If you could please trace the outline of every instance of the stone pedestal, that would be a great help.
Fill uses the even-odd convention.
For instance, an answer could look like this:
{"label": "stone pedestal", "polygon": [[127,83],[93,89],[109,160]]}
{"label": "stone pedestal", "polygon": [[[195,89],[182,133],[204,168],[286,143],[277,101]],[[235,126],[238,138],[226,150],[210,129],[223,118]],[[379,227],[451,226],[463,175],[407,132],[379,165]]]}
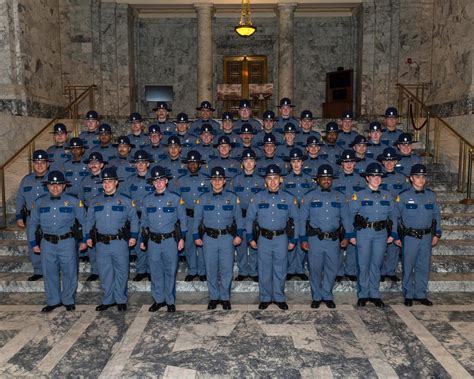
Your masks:
{"label": "stone pedestal", "polygon": [[294,11],[296,7],[296,3],[289,3],[285,4],[278,4],[278,27],[279,31],[278,38],[279,45],[278,58],[278,98],[286,97],[293,98],[294,84],[294,72],[293,68],[294,52],[294,45],[293,41],[294,37]]}
{"label": "stone pedestal", "polygon": [[204,4],[196,3],[195,8],[197,13],[198,25],[197,29],[198,33],[197,43],[198,47],[197,54],[197,101],[198,105],[202,101],[207,100],[212,102],[213,98],[212,84],[213,74],[213,53],[212,24],[213,4]]}

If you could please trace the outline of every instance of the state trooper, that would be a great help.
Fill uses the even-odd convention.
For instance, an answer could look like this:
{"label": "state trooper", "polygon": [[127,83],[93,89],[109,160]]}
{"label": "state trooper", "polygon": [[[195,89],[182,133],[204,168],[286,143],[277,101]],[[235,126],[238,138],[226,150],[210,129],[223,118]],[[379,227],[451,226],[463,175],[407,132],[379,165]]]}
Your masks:
{"label": "state trooper", "polygon": [[340,133],[338,133],[337,144],[339,146],[343,149],[347,149],[352,142],[358,134],[357,131],[353,130],[353,111],[346,111],[341,115],[340,126]]}
{"label": "state trooper", "polygon": [[64,163],[71,158],[70,153],[69,155],[65,148],[67,145],[67,138],[68,132],[65,125],[61,123],[56,123],[53,128],[53,132],[49,132],[53,135],[54,144],[48,147],[47,151],[49,158],[51,162],[51,170],[64,170]]}
{"label": "state trooper", "polygon": [[102,123],[99,127],[97,132],[100,144],[89,149],[89,153],[97,152],[101,154],[105,161],[109,161],[116,157],[116,149],[112,145],[112,130],[110,124]]}
{"label": "state trooper", "polygon": [[320,155],[327,160],[333,165],[335,166],[337,161],[339,158],[342,151],[341,147],[336,144],[337,140],[339,131],[338,126],[336,122],[331,121],[326,124],[325,130],[322,132],[326,134],[324,139],[325,141],[321,148]]}
{"label": "state trooper", "polygon": [[407,133],[401,133],[398,139],[393,144],[398,148],[399,152],[400,158],[396,166],[396,170],[407,176],[410,174],[412,167],[416,164],[421,164],[422,162],[420,157],[414,154],[412,144],[415,142],[413,142],[411,134]]}
{"label": "state trooper", "polygon": [[82,182],[83,178],[89,175],[89,171],[87,165],[83,161],[84,152],[88,147],[83,145],[83,139],[76,137],[70,139],[69,144],[65,149],[70,152],[71,159],[64,163],[64,174],[66,178],[70,183],[70,186],[66,187],[65,191],[69,194],[79,197],[82,195]]}
{"label": "state trooper", "polygon": [[[34,228],[30,233],[31,225],[30,221],[32,205],[37,198],[45,194],[48,190],[42,183],[48,172],[50,160],[46,151],[42,150],[35,150],[32,157],[33,167],[33,172],[23,177],[20,183],[18,191],[16,195],[16,225],[21,228],[26,228],[27,237],[31,232],[35,232]],[[41,279],[43,275],[41,260],[41,256],[33,253],[30,247],[28,249],[34,272],[32,276],[28,277],[28,281],[35,281]]]}
{"label": "state trooper", "polygon": [[308,251],[308,259],[312,297],[311,308],[319,308],[322,301],[329,308],[335,308],[332,292],[339,265],[340,249],[348,246],[348,240],[344,230],[349,229],[351,222],[346,198],[341,192],[332,189],[334,174],[331,165],[321,165],[315,178],[320,186],[305,194],[301,201],[300,234],[301,247],[304,251]]}
{"label": "state trooper", "polygon": [[382,129],[381,125],[378,121],[374,121],[369,124],[368,134],[369,138],[368,142],[366,155],[371,158],[376,160],[379,155],[383,153],[383,151],[387,146],[381,143]]}
{"label": "state trooper", "polygon": [[155,162],[165,159],[167,157],[166,150],[166,145],[162,144],[161,143],[163,136],[160,129],[159,125],[155,124],[151,124],[148,129],[148,133],[149,143],[142,148],[148,153],[148,154],[151,159]]}
{"label": "state trooper", "polygon": [[221,124],[221,128],[219,131],[219,135],[223,135],[228,136],[233,147],[238,147],[239,145],[239,137],[237,133],[233,123],[234,121],[232,112],[223,112],[222,117]]}
{"label": "state trooper", "polygon": [[[256,167],[257,173],[263,177],[269,164],[275,164],[286,170],[287,165],[282,158],[277,155],[277,148],[278,144],[276,136],[272,133],[266,133],[261,143],[263,146],[263,156],[260,160],[255,152],[257,162]],[[243,150],[242,155],[245,150]]]}
{"label": "state trooper", "polygon": [[224,310],[231,310],[230,294],[233,275],[234,253],[235,247],[239,245],[242,241],[241,237],[244,231],[239,197],[233,192],[225,189],[227,179],[224,168],[217,166],[212,168],[210,175],[210,180],[212,191],[205,193],[198,198],[195,209],[195,214],[193,226],[193,237],[195,244],[203,249],[207,278],[207,282],[210,300],[208,306],[209,310],[215,309],[218,303],[221,303]]}
{"label": "state trooper", "polygon": [[129,115],[128,122],[130,125],[130,132],[127,136],[129,139],[131,144],[139,148],[140,148],[146,145],[148,140],[147,136],[143,132],[143,119],[140,113],[134,112]]}
{"label": "state trooper", "polygon": [[[85,213],[82,201],[71,195],[63,193],[68,182],[61,171],[49,171],[47,179],[43,183],[48,190],[49,194],[42,195],[33,202],[28,237],[29,244],[35,254],[41,255],[42,268],[44,275],[44,285],[47,303],[41,312],[50,312],[64,304],[67,311],[73,311],[75,307],[75,294],[77,287],[77,251],[75,238],[79,239],[79,250],[86,250],[85,238],[82,234],[82,226],[85,222]],[[41,231],[41,236],[39,241],[35,232],[39,227]]]}
{"label": "state trooper", "polygon": [[[300,207],[303,195],[315,187],[311,176],[303,172],[303,162],[306,158],[300,148],[292,148],[287,159],[290,163],[290,167],[288,175],[286,176],[282,186],[285,190],[296,198],[298,203],[298,207]],[[305,253],[300,246],[296,246],[295,251],[291,254],[288,255],[287,280],[290,280],[296,277],[301,280],[307,281],[308,277],[305,272],[304,262],[305,260]]]}
{"label": "state trooper", "polygon": [[440,210],[436,200],[436,194],[426,187],[427,168],[421,164],[416,164],[411,169],[410,174],[411,188],[400,193],[397,202],[402,226],[403,244],[403,288],[404,304],[410,308],[415,301],[427,306],[434,305],[427,297],[427,291],[430,269],[432,247],[437,245],[442,234]]}
{"label": "state trooper", "polygon": [[[265,185],[263,177],[257,174],[256,169],[256,153],[251,149],[247,149],[242,152],[241,160],[242,164],[242,171],[238,175],[234,177],[231,183],[231,189],[239,196],[242,215],[244,222],[247,214],[247,210],[250,203],[250,199],[257,193],[264,189]],[[242,243],[237,246],[237,258],[238,274],[235,280],[242,281],[248,278],[258,283],[258,277],[257,262],[258,258],[257,251],[249,246],[245,234],[242,237]]]}
{"label": "state trooper", "polygon": [[97,263],[101,286],[104,292],[102,303],[96,307],[96,311],[103,311],[117,304],[118,311],[126,311],[128,295],[127,290],[129,266],[129,247],[136,245],[138,234],[138,218],[134,203],[131,198],[116,191],[120,180],[114,167],[104,168],[101,174],[101,181],[104,192],[94,197],[87,211],[86,231],[87,245],[92,248],[94,243],[97,250]]}
{"label": "state trooper", "polygon": [[[346,198],[352,196],[352,194],[365,189],[366,184],[364,179],[358,174],[354,170],[357,163],[360,159],[356,156],[354,150],[347,149],[342,152],[340,159],[336,162],[342,167],[341,173],[333,181],[332,188],[344,194]],[[357,269],[356,260],[356,249],[354,245],[350,244],[345,248],[345,254],[341,253],[338,273],[336,277],[337,282],[341,281],[345,275],[350,281],[356,282],[357,278],[356,273]]]}
{"label": "state trooper", "polygon": [[166,148],[167,146],[167,157],[160,161],[159,162],[160,165],[166,167],[170,172],[172,176],[176,178],[186,174],[187,170],[181,159],[181,155],[182,149],[181,145],[180,140],[177,136],[170,136],[167,141]]}
{"label": "state trooper", "polygon": [[375,159],[371,158],[366,155],[368,142],[367,138],[361,135],[357,135],[350,145],[354,151],[356,156],[359,160],[356,165],[355,170],[358,174],[362,174],[370,163],[376,163]]}
{"label": "state trooper", "polygon": [[239,101],[239,110],[238,108],[239,119],[234,122],[234,126],[239,129],[245,124],[250,124],[255,131],[256,132],[260,132],[262,128],[261,122],[252,117],[252,112],[251,101],[247,99],[243,99]]}
{"label": "state trooper", "polygon": [[311,136],[307,138],[305,146],[305,151],[308,158],[307,160],[303,162],[303,171],[307,174],[315,176],[317,173],[319,167],[323,164],[332,164],[324,158],[319,155],[321,148],[322,143],[320,141],[317,136]]}
{"label": "state trooper", "polygon": [[251,200],[247,212],[247,217],[245,222],[247,238],[251,247],[258,250],[258,263],[260,299],[259,309],[266,309],[273,302],[282,310],[288,309],[284,292],[288,260],[287,255],[292,253],[297,243],[300,234],[299,227],[297,202],[296,198],[280,188],[283,179],[281,169],[276,165],[272,164],[267,167],[265,181],[267,189],[257,193]]}
{"label": "state trooper", "polygon": [[217,156],[213,160],[209,162],[208,166],[208,170],[211,171],[214,167],[218,166],[224,168],[227,175],[231,178],[238,174],[240,171],[240,163],[238,160],[231,157],[232,143],[227,135],[222,135],[218,137],[217,143],[213,146],[217,149]]}
{"label": "state trooper", "polygon": [[86,146],[90,149],[100,144],[97,133],[99,125],[99,116],[97,112],[93,110],[91,110],[86,113],[84,124],[86,129],[80,133],[78,137],[83,141],[84,146]]}
{"label": "state trooper", "polygon": [[[141,219],[142,211],[142,207],[141,205],[143,198],[154,191],[154,187],[148,183],[149,170],[150,164],[152,161],[146,151],[142,150],[137,150],[135,153],[133,159],[129,162],[134,165],[136,170],[135,174],[128,177],[123,183],[123,193],[131,197],[131,199],[135,202],[138,218]],[[149,266],[147,256],[139,247],[139,242],[131,251],[131,260],[136,259],[136,275],[133,279],[133,281],[137,282],[149,277]],[[120,188],[122,191],[122,184]]]}
{"label": "state trooper", "polygon": [[176,123],[176,127],[173,134],[179,138],[181,143],[182,149],[183,149],[182,153],[185,154],[191,149],[195,146],[196,136],[192,134],[189,130],[189,124],[190,126],[188,115],[185,113],[179,113],[177,116],[175,123]]}
{"label": "state trooper", "polygon": [[[386,147],[383,152],[377,157],[378,161],[382,163],[384,167],[384,174],[385,176],[381,188],[390,192],[395,199],[399,193],[406,189],[410,188],[409,182],[406,176],[396,171],[395,168],[396,164],[400,158],[396,151],[393,147]],[[393,282],[398,282],[400,281],[396,274],[396,270],[398,265],[400,252],[400,247],[392,243],[388,245],[385,257],[381,271],[381,282],[385,281],[386,278],[391,280]]]}
{"label": "state trooper", "polygon": [[240,129],[236,133],[239,135],[240,139],[238,143],[238,147],[233,150],[233,154],[234,158],[239,158],[242,154],[243,150],[250,148],[256,152],[257,158],[262,157],[263,153],[257,145],[257,141],[254,139],[257,133],[250,123],[246,123],[241,125]]}
{"label": "state trooper", "polygon": [[[187,166],[188,173],[181,176],[176,180],[174,186],[182,198],[186,209],[187,221],[187,230],[192,231],[194,220],[196,200],[204,193],[209,191],[209,177],[202,172],[201,167],[205,162],[199,152],[195,150],[190,150],[183,161]],[[201,282],[206,280],[206,269],[202,252],[202,248],[195,245],[193,238],[187,238],[185,245],[185,253],[188,270],[184,281],[193,281],[197,276]]]}
{"label": "state trooper", "polygon": [[196,144],[193,148],[193,150],[198,151],[204,159],[208,162],[211,160],[216,158],[215,152],[213,148],[213,141],[215,132],[211,124],[202,124],[198,140],[197,139]]}
{"label": "state trooper", "polygon": [[200,129],[203,124],[211,124],[216,131],[220,126],[218,122],[212,118],[212,114],[215,110],[212,105],[209,101],[202,101],[199,107],[196,108],[197,111],[199,111],[199,117],[191,123],[191,131],[194,133],[198,133]]}
{"label": "state trooper", "polygon": [[283,129],[286,124],[290,123],[297,127],[299,123],[297,119],[291,115],[292,109],[296,106],[292,104],[290,99],[285,97],[280,99],[279,105],[276,106],[279,110],[279,115],[276,119],[276,124],[278,128]]}
{"label": "state trooper", "polygon": [[108,162],[111,167],[115,167],[118,175],[122,178],[126,178],[136,173],[135,167],[132,166],[131,161],[132,154],[131,151],[136,147],[131,142],[128,136],[120,136],[115,143],[111,145],[117,149],[116,156]]}
{"label": "state trooper", "polygon": [[292,123],[286,123],[283,128],[283,144],[278,146],[277,152],[277,156],[283,159],[288,156],[289,153],[292,148],[296,147],[296,135],[300,133],[297,126]]}
{"label": "state trooper", "polygon": [[387,146],[392,146],[394,142],[398,139],[400,134],[404,132],[396,127],[399,123],[399,114],[397,108],[393,107],[388,107],[385,112],[384,117],[384,123],[385,129],[382,136],[381,143]]}
{"label": "state trooper", "polygon": [[358,299],[357,306],[365,306],[368,301],[373,302],[376,307],[385,307],[379,290],[380,282],[380,273],[387,244],[394,242],[400,245],[400,239],[397,232],[397,212],[395,201],[390,193],[380,188],[383,174],[382,166],[377,162],[369,164],[362,176],[366,178],[367,188],[353,194],[349,203],[352,225],[348,227],[348,235],[351,243],[357,246],[357,264],[358,272],[357,279]]}
{"label": "state trooper", "polygon": [[313,136],[317,137],[320,142],[321,136],[319,132],[313,130],[314,125],[314,121],[312,112],[308,110],[305,110],[301,112],[299,123],[300,133],[296,135],[296,145],[301,148],[304,148],[309,137]]}
{"label": "state trooper", "polygon": [[165,101],[158,101],[156,107],[152,109],[155,112],[157,119],[156,121],[165,136],[168,136],[175,133],[176,128],[176,124],[168,119],[169,114],[172,110]]}
{"label": "state trooper", "polygon": [[262,120],[262,129],[260,133],[258,133],[257,138],[260,141],[265,139],[268,134],[273,134],[276,138],[277,144],[283,144],[283,139],[282,134],[283,128],[275,128],[275,114],[272,110],[268,110],[263,113]]}
{"label": "state trooper", "polygon": [[187,225],[185,209],[181,197],[167,188],[168,183],[171,178],[168,171],[164,167],[157,165],[152,168],[148,183],[154,187],[154,192],[147,195],[143,200],[141,223],[142,234],[140,247],[147,254],[151,278],[151,291],[154,302],[148,311],[154,312],[165,306],[168,312],[175,312],[176,288],[176,277],[178,262],[178,251],[184,248]]}

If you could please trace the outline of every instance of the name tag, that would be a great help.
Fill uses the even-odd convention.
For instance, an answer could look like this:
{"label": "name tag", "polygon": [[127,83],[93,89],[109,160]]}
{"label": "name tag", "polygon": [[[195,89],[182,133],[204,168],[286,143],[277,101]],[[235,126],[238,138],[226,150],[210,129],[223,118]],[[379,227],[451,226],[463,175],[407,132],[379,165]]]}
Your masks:
{"label": "name tag", "polygon": [[49,213],[50,211],[50,207],[41,207],[40,209],[40,213]]}
{"label": "name tag", "polygon": [[234,210],[232,209],[234,208],[233,205],[224,205],[222,206],[223,210],[228,211]]}
{"label": "name tag", "polygon": [[362,206],[373,206],[373,201],[363,201],[361,202]]}
{"label": "name tag", "polygon": [[302,183],[302,188],[308,189],[309,187],[310,189],[310,183]]}
{"label": "name tag", "polygon": [[277,208],[282,210],[286,210],[288,209],[288,205],[286,204],[277,204]]}
{"label": "name tag", "polygon": [[131,186],[130,190],[133,191],[137,191],[138,190],[138,186]]}
{"label": "name tag", "polygon": [[395,189],[402,189],[402,185],[400,184],[394,184],[393,187]]}
{"label": "name tag", "polygon": [[294,183],[288,183],[287,185],[286,183],[286,188],[295,188],[296,186],[296,184]]}
{"label": "name tag", "polygon": [[175,207],[163,207],[164,214],[165,213],[174,213],[175,211]]}
{"label": "name tag", "polygon": [[252,187],[251,192],[256,193],[260,191],[260,188],[253,188]]}
{"label": "name tag", "polygon": [[432,204],[425,204],[425,209],[433,209],[434,207],[434,205]]}
{"label": "name tag", "polygon": [[204,208],[203,206],[204,211],[211,211],[215,209],[215,206],[213,205],[204,205]]}
{"label": "name tag", "polygon": [[60,213],[71,213],[73,212],[73,208],[69,207],[60,207],[59,209]]}
{"label": "name tag", "polygon": [[322,202],[318,201],[315,201],[311,202],[311,207],[314,208],[318,208],[322,207]]}
{"label": "name tag", "polygon": [[267,203],[260,203],[259,205],[259,209],[267,209],[269,208],[269,204]]}
{"label": "name tag", "polygon": [[385,200],[381,200],[383,201],[380,201],[380,204],[384,206],[389,206],[390,204],[390,202]]}
{"label": "name tag", "polygon": [[73,176],[74,173],[69,171],[65,173],[65,176],[68,177]]}
{"label": "name tag", "polygon": [[125,211],[124,210],[124,207],[122,206],[112,206],[111,209],[112,207],[112,211],[121,212]]}
{"label": "name tag", "polygon": [[418,205],[416,204],[407,204],[405,205],[406,209],[417,209],[418,207]]}

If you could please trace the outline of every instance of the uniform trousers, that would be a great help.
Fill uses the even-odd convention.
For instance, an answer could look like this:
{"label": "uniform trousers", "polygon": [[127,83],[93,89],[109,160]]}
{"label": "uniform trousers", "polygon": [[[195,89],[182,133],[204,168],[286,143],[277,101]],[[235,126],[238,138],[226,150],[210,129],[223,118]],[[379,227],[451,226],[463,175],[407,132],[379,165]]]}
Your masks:
{"label": "uniform trousers", "polygon": [[[31,262],[32,262],[33,270],[34,270],[34,274],[43,275],[42,263],[42,259],[41,254],[37,254],[33,253],[32,248],[28,245],[28,250]],[[28,215],[28,217],[26,227],[26,236],[30,235],[29,228],[30,228],[29,217]]]}
{"label": "uniform trousers", "polygon": [[382,275],[387,276],[387,275],[391,276],[395,275],[399,260],[399,257],[400,249],[396,244],[392,243],[387,246],[387,247],[381,272]]}
{"label": "uniform trousers", "polygon": [[327,300],[333,300],[332,289],[333,289],[338,269],[340,252],[340,245],[339,240],[321,240],[316,236],[308,237],[309,247],[308,258],[311,288],[312,296],[312,300],[316,301]]}
{"label": "uniform trousers", "polygon": [[285,302],[286,298],[284,294],[288,260],[288,254],[293,254],[294,250],[288,253],[288,237],[285,234],[275,237],[271,240],[264,237],[260,236],[258,240],[258,266],[259,280],[260,302]]}
{"label": "uniform trousers", "polygon": [[[206,270],[203,253],[202,251],[202,247],[197,247],[194,242],[192,235],[185,239],[185,252],[188,269],[188,275],[206,275]],[[193,230],[194,218],[187,216],[187,230]]]}
{"label": "uniform trousers", "polygon": [[405,236],[403,240],[402,260],[403,266],[403,293],[405,298],[410,299],[416,298],[419,299],[426,298],[431,263],[432,249],[431,245],[432,241],[432,237],[431,234],[426,234],[420,239],[413,237]]}
{"label": "uniform trousers", "polygon": [[148,256],[149,267],[151,278],[151,290],[154,301],[157,303],[175,304],[176,296],[176,277],[178,265],[178,255],[177,244],[174,238],[168,238],[158,244],[150,240],[148,245],[148,249],[146,253]]}
{"label": "uniform trousers", "polygon": [[258,258],[257,250],[250,247],[247,242],[245,234],[242,238],[242,243],[236,248],[237,254],[237,258],[238,274],[245,276],[258,276],[258,270],[257,266]]}

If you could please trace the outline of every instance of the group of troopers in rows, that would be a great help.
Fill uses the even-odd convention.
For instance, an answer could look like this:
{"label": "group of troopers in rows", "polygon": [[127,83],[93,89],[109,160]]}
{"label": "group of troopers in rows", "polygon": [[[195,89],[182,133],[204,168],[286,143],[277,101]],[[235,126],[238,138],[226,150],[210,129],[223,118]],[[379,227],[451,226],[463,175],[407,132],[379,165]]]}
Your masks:
{"label": "group of troopers in rows", "polygon": [[126,310],[129,260],[136,259],[136,282],[149,278],[154,302],[149,311],[156,311],[165,306],[169,312],[175,312],[176,278],[179,258],[187,262],[186,281],[207,281],[210,301],[207,309],[215,309],[219,303],[225,309],[231,309],[230,296],[235,259],[238,267],[237,281],[252,280],[259,283],[260,297],[259,309],[265,309],[274,302],[280,309],[288,309],[284,289],[286,280],[309,280],[304,267],[308,267],[312,297],[311,308],[318,308],[323,301],[329,309],[335,307],[332,292],[335,282],[346,278],[357,283],[358,307],[371,303],[384,308],[379,289],[381,280],[399,281],[396,272],[401,251],[403,270],[403,293],[407,307],[415,301],[432,306],[427,294],[431,249],[441,237],[440,213],[434,192],[425,188],[427,170],[412,150],[412,136],[398,129],[398,111],[392,106],[385,111],[383,126],[378,121],[370,122],[367,138],[353,130],[352,112],[345,112],[340,121],[326,123],[324,141],[316,130],[311,111],[303,111],[299,120],[291,116],[293,106],[289,98],[280,101],[278,118],[272,111],[264,112],[262,123],[252,117],[249,100],[240,101],[238,121],[229,113],[224,113],[221,124],[211,118],[213,107],[205,100],[198,108],[201,116],[191,123],[185,113],[179,113],[175,123],[168,120],[169,106],[159,101],[155,110],[157,118],[145,135],[142,115],[133,112],[129,118],[131,133],[120,137],[112,145],[112,128],[106,123],[100,124],[97,112],[89,111],[86,116],[84,132],[68,141],[66,125],[56,124],[53,131],[54,143],[47,151],[37,150],[32,157],[34,172],[24,177],[17,195],[17,225],[26,228],[34,274],[28,280],[44,279],[47,304],[42,310],[47,313],[62,305],[74,311],[79,258],[90,260],[91,272],[88,281],[100,280],[104,295],[98,312],[116,305],[120,311]]}

